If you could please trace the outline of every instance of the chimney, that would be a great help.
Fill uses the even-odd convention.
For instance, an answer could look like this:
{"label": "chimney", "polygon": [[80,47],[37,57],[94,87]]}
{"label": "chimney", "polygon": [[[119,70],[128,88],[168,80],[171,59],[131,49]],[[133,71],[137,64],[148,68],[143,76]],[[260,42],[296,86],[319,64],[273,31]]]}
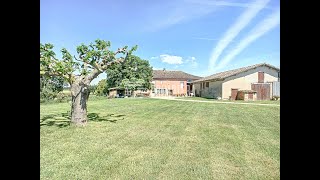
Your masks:
{"label": "chimney", "polygon": [[259,73],[258,71],[258,83],[264,83],[264,72],[260,71]]}

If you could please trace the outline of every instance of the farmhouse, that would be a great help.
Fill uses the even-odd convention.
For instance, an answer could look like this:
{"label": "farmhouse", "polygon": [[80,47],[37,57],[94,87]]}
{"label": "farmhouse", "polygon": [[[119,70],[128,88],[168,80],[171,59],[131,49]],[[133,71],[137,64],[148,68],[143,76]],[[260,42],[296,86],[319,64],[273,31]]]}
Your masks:
{"label": "farmhouse", "polygon": [[164,70],[153,70],[153,78],[152,83],[154,87],[153,90],[153,95],[156,96],[172,96],[185,95],[189,95],[192,91],[193,88],[191,83],[192,81],[200,79],[202,77],[192,75],[184,72],[182,71],[176,71],[168,70],[162,69]]}
{"label": "farmhouse", "polygon": [[261,63],[250,66],[218,73],[208,76],[198,80],[193,81],[193,93],[197,96],[209,98],[228,99],[234,100],[238,99],[249,100],[268,100],[273,97],[276,96],[280,97],[280,69],[274,66],[265,63]]}

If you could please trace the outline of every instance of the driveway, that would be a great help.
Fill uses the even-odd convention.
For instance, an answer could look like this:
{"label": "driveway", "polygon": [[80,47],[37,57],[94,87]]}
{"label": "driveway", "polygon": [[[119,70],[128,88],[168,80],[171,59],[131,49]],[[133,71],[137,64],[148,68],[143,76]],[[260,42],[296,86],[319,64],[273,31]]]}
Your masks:
{"label": "driveway", "polygon": [[208,103],[215,103],[219,104],[217,103],[226,104],[240,104],[249,105],[266,106],[281,106],[278,104],[265,104],[253,103],[237,102],[232,102],[216,101],[210,101],[194,100],[182,99],[178,99],[174,97],[153,97],[151,98],[160,99],[168,100],[181,101],[195,102]]}

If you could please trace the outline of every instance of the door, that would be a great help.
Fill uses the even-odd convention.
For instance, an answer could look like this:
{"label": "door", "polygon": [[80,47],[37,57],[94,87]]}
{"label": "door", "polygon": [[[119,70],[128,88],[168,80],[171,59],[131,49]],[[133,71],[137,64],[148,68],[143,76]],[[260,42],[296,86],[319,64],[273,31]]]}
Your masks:
{"label": "door", "polygon": [[187,84],[187,94],[189,97],[190,92],[191,93],[190,89],[190,85]]}
{"label": "door", "polygon": [[252,84],[251,86],[252,90],[256,91],[257,93],[257,100],[270,100],[270,84],[260,83],[262,84],[258,83],[260,84]]}
{"label": "door", "polygon": [[236,100],[237,95],[238,93],[238,89],[233,89],[232,87],[231,92],[231,99],[229,100]]}

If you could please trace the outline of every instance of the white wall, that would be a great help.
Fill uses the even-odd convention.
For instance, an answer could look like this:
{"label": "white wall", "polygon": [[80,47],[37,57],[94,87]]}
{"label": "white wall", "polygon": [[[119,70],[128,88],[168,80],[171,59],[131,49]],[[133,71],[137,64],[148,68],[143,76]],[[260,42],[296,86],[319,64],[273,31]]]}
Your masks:
{"label": "white wall", "polygon": [[[240,90],[250,90],[251,88],[251,83],[257,83],[258,81],[258,72],[260,71],[264,72],[264,82],[268,82],[277,81],[278,79],[278,72],[275,70],[268,67],[262,66],[264,67],[259,67],[239,74],[231,77],[226,78],[222,84],[222,98],[225,99],[229,99],[229,96],[231,96],[231,88],[237,88]],[[270,87],[271,89],[272,91],[272,87]]]}

